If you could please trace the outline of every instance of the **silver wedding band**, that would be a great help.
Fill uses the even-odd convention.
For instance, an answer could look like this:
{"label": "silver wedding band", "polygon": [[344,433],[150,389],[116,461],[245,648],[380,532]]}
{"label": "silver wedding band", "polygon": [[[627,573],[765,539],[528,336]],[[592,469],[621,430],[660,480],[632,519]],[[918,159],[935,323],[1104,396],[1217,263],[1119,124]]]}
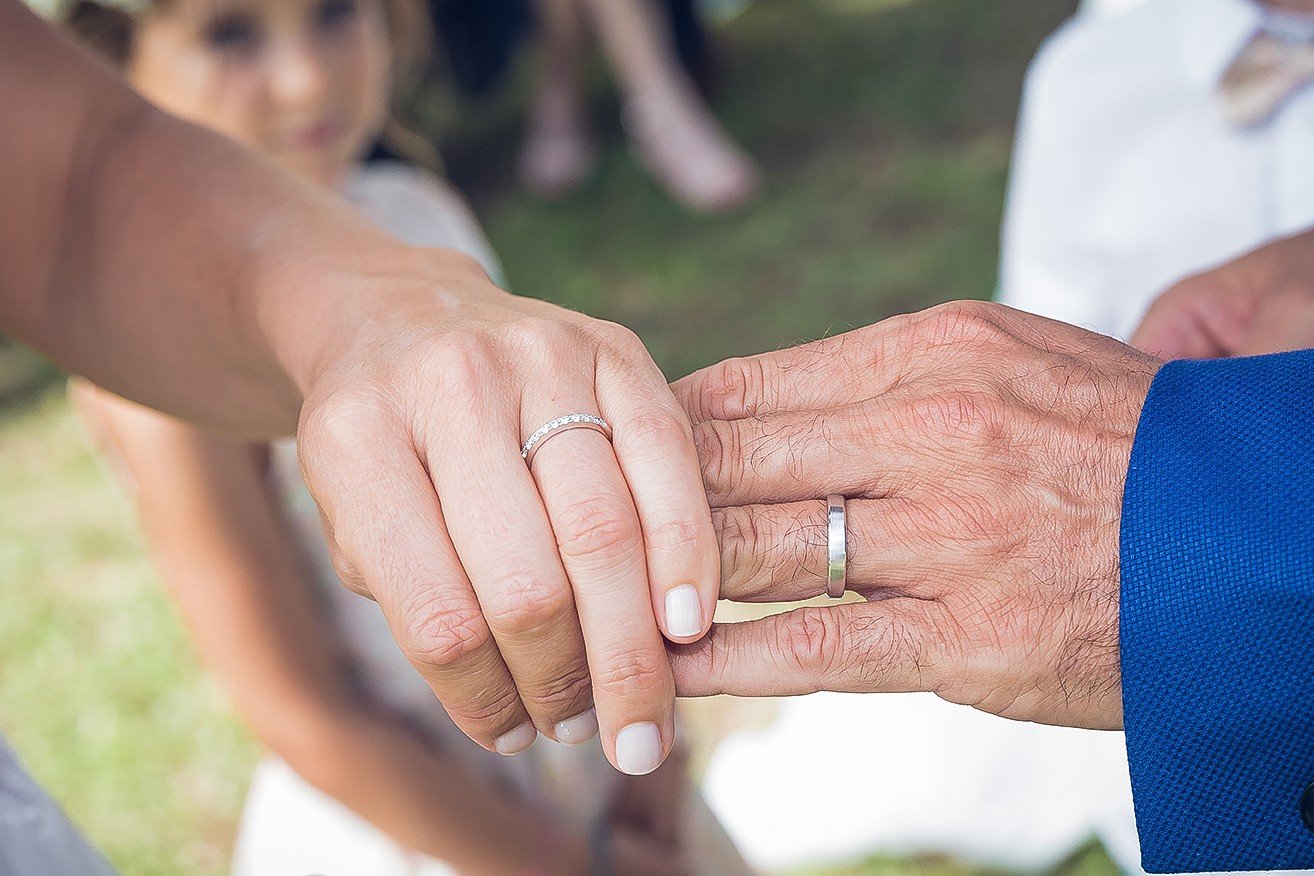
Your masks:
{"label": "silver wedding band", "polygon": [[827,549],[828,559],[827,592],[828,596],[835,599],[843,598],[846,589],[847,567],[846,505],[845,497],[840,495],[829,495],[827,499]]}
{"label": "silver wedding band", "polygon": [[532,465],[533,456],[546,440],[553,436],[572,429],[590,429],[601,433],[610,441],[612,437],[612,430],[609,424],[600,417],[585,413],[574,413],[551,420],[534,431],[522,446],[521,454],[526,463]]}

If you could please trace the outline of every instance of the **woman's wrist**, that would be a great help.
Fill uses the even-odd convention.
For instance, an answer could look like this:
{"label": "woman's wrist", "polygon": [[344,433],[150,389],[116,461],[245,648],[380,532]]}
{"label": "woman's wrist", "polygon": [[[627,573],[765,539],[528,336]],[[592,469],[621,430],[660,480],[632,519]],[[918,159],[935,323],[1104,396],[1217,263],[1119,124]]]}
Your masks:
{"label": "woman's wrist", "polygon": [[347,253],[315,254],[295,261],[280,259],[260,282],[256,295],[257,319],[271,351],[304,397],[322,376],[337,365],[376,357],[380,348],[419,329],[439,326],[479,303],[510,297],[492,284],[476,261],[454,250],[413,248],[385,239],[372,238]]}

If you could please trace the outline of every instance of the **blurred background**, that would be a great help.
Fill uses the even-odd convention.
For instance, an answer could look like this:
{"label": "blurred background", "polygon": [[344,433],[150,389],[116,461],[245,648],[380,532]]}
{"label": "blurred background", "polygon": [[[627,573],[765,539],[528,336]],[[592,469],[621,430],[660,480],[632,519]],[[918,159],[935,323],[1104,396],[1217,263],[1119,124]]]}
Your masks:
{"label": "blurred background", "polygon": [[[602,145],[599,169],[567,197],[547,201],[522,191],[511,172],[524,120],[528,74],[512,70],[512,86],[483,99],[460,98],[440,75],[417,101],[425,132],[439,145],[449,177],[468,195],[505,265],[509,287],[626,324],[638,332],[672,379],[728,356],[776,348],[955,298],[988,297],[996,286],[998,236],[1013,129],[1023,74],[1038,45],[1075,8],[1075,0],[761,0],[713,4],[711,32],[719,64],[711,104],[728,131],[758,161],[763,189],[751,206],[710,218],[679,207],[627,155],[613,90],[599,74],[589,104]],[[27,353],[0,342],[0,725],[35,774],[124,873],[225,873],[239,806],[260,751],[198,664],[146,558],[129,507],[98,464],[69,412],[62,378]],[[985,873],[947,859],[878,859],[812,873]],[[1118,872],[1094,843],[1055,871],[1074,875]]]}

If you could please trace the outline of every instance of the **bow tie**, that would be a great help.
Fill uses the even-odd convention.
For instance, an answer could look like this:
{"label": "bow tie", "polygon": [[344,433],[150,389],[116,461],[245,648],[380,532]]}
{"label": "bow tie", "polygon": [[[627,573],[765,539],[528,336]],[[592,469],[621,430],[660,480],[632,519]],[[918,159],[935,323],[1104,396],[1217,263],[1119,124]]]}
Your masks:
{"label": "bow tie", "polygon": [[1303,87],[1314,82],[1314,43],[1282,40],[1264,31],[1255,35],[1225,72],[1219,83],[1217,95],[1226,119],[1237,128],[1251,128],[1267,122],[1280,108],[1285,101]]}

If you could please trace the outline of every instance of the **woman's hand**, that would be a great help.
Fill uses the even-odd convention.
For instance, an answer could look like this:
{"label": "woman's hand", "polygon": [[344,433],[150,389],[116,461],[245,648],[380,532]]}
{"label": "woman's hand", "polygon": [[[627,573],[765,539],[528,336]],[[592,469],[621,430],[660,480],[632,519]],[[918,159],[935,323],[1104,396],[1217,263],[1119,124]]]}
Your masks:
{"label": "woman's hand", "polygon": [[[379,601],[400,643],[463,729],[487,747],[512,752],[533,742],[534,730],[577,741],[592,733],[594,699],[611,761],[631,773],[655,769],[671,743],[673,685],[656,619],[672,639],[690,641],[706,631],[717,590],[715,545],[687,422],[641,343],[621,328],[501,293],[471,261],[448,251],[405,248],[330,194],[291,179],[225,139],[162,114],[15,0],[0,0],[0,103],[25,136],[0,138],[0,325],[113,392],[183,417],[264,437],[285,433],[299,413],[303,469],[325,516],[343,578]],[[615,429],[615,452],[599,435],[579,430],[549,438],[530,471],[519,457],[520,445],[539,424],[576,411],[603,415]]]}
{"label": "woman's hand", "polygon": [[1139,414],[1159,362],[1111,339],[993,304],[958,303],[895,319],[796,349],[723,363],[679,382],[676,388],[692,417],[722,550],[724,597],[745,601],[787,601],[817,596],[827,589],[826,495],[847,495],[848,583],[865,601],[801,609],[753,622],[718,626],[698,644],[674,649],[677,683],[681,694],[787,695],[816,691],[933,691],[947,699],[1017,719],[1105,728],[1121,726],[1118,643],[1119,533],[1122,491]]}
{"label": "woman's hand", "polygon": [[[340,575],[349,586],[378,600],[401,647],[463,730],[487,748],[510,754],[527,747],[539,732],[566,742],[581,742],[594,734],[593,704],[608,757],[622,772],[645,773],[659,766],[673,742],[674,685],[661,636],[693,642],[707,631],[718,591],[720,565],[688,420],[640,341],[628,330],[537,301],[514,297],[494,288],[477,266],[448,252],[408,250],[381,267],[375,283],[361,288],[359,271],[340,289],[318,287],[324,323],[308,346],[304,324],[269,321],[273,349],[297,348],[300,362],[288,365],[306,397],[298,434],[305,478],[322,510]],[[571,430],[548,438],[527,467],[519,452],[526,438],[544,423],[575,412],[597,415],[611,423],[615,442],[592,430]],[[297,345],[277,337],[296,330]]]}

